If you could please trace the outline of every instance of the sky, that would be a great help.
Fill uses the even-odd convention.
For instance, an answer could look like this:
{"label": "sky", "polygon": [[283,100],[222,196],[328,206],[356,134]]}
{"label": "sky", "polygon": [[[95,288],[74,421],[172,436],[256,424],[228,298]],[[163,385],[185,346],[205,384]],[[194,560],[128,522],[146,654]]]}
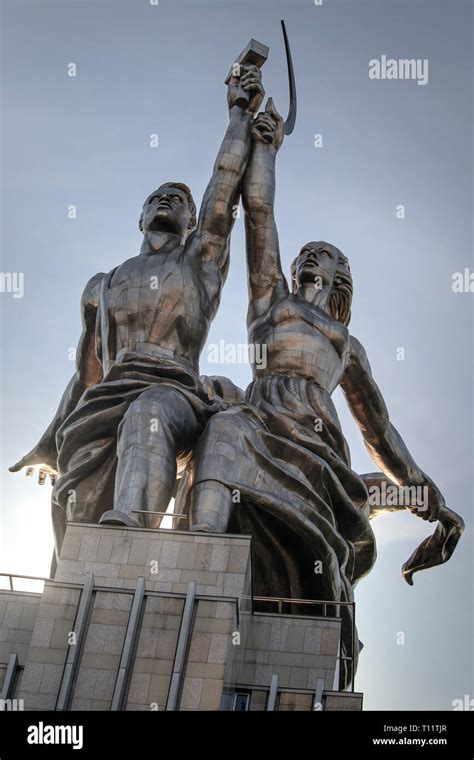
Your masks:
{"label": "sky", "polygon": [[[452,709],[453,700],[474,697],[473,669],[472,400],[472,292],[453,293],[452,274],[474,268],[472,257],[472,3],[461,0],[325,0],[320,6],[309,0],[204,1],[83,0],[2,0],[1,272],[24,274],[24,297],[1,291],[0,571],[48,576],[52,547],[48,486],[6,470],[37,442],[53,415],[74,367],[70,357],[80,334],[79,300],[84,285],[93,274],[106,271],[139,252],[138,218],[144,198],[164,181],[186,181],[200,203],[227,121],[225,75],[251,36],[271,47],[263,72],[264,89],[284,116],[288,107],[288,88],[280,19],[285,19],[292,48],[298,95],[298,114],[294,133],[286,138],[278,157],[276,210],[283,264],[287,272],[296,253],[308,240],[325,240],[339,247],[349,258],[354,280],[351,332],[363,343],[393,421],[420,467],[437,483],[450,507],[464,516],[467,529],[450,563],[416,575],[413,589],[404,582],[399,568],[432,527],[408,513],[382,516],[372,523],[378,542],[378,560],[372,572],[355,590],[357,626],[363,646],[355,688],[364,692],[365,710]],[[245,344],[247,296],[243,218],[233,228],[230,274],[207,343]],[[369,61],[383,57],[428,60],[428,81],[369,79]],[[351,451],[353,469],[360,473],[375,471],[340,391],[334,397]],[[201,373],[226,375],[243,388],[251,379],[247,364],[209,364],[207,346],[201,358]],[[76,219],[67,218],[70,205],[76,206]],[[158,147],[150,147],[151,134],[158,134]],[[77,76],[67,76],[74,62]]]}

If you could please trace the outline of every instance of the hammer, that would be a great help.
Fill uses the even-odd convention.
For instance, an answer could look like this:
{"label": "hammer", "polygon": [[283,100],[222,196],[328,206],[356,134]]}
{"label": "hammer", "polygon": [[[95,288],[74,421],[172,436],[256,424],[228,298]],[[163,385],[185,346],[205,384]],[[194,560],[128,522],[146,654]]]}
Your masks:
{"label": "hammer", "polygon": [[[269,48],[263,44],[253,39],[251,39],[247,45],[237,58],[230,70],[224,83],[228,85],[232,76],[240,76],[240,66],[255,65],[260,69],[268,58]],[[248,107],[250,98],[248,93],[239,85],[235,102],[240,107],[245,109]]]}

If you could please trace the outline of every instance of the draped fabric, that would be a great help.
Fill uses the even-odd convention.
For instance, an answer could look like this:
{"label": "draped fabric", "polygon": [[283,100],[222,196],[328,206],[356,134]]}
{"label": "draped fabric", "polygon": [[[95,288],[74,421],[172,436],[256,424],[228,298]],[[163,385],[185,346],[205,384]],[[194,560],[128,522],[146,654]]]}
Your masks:
{"label": "draped fabric", "polygon": [[[85,391],[74,411],[70,414],[58,431],[57,438],[59,476],[53,491],[53,521],[56,539],[56,547],[58,551],[64,535],[66,521],[97,523],[104,512],[114,508],[114,488],[117,463],[117,438],[119,426],[130,404],[145,391],[159,384],[179,391],[187,400],[193,409],[199,426],[203,429],[210,416],[225,406],[220,398],[209,399],[208,389],[192,369],[170,359],[128,353],[122,356],[119,363],[113,365],[101,383],[90,387]],[[184,452],[183,468],[187,461],[191,452]]]}
{"label": "draped fabric", "polygon": [[[368,520],[368,494],[364,482],[350,467],[349,453],[330,394],[305,378],[274,375],[255,380],[247,390],[244,403],[235,405],[211,418],[199,442],[193,459],[191,479],[193,486],[208,480],[217,480],[240,494],[240,503],[234,504],[229,532],[252,534],[254,591],[256,595],[353,602],[353,587],[371,569],[376,557],[375,539]],[[353,623],[352,607],[340,605],[343,626],[342,655],[352,656]],[[351,682],[350,662],[342,660],[341,683],[343,688]],[[358,642],[356,636],[354,657],[357,659]]]}

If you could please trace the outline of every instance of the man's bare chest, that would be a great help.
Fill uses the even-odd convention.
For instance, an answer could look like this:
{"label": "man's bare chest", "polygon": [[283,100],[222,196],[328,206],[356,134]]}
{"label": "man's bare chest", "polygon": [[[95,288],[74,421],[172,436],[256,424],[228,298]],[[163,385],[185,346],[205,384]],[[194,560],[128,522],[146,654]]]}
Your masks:
{"label": "man's bare chest", "polygon": [[117,322],[141,320],[151,313],[169,314],[169,316],[189,313],[198,309],[202,299],[200,283],[191,268],[186,266],[178,259],[161,261],[156,256],[138,257],[123,264],[116,269],[110,281],[108,292],[109,315]]}

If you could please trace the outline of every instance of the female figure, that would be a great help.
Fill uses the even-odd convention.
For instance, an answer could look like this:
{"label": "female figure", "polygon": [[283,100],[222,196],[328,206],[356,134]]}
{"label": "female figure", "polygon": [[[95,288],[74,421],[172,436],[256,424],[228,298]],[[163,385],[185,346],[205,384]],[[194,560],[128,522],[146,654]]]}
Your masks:
{"label": "female figure", "polygon": [[[274,212],[275,158],[283,139],[283,124],[270,99],[264,112],[254,121],[252,152],[243,183],[249,292],[248,323],[249,343],[261,346],[254,354],[267,360],[252,366],[254,379],[245,393],[245,400],[211,417],[198,443],[189,480],[188,500],[191,530],[248,533],[253,537],[254,590],[256,594],[352,602],[354,585],[371,569],[376,555],[374,535],[370,527],[368,493],[364,480],[351,469],[349,451],[330,395],[340,384],[369,452],[386,477],[399,486],[423,486],[427,497],[412,510],[429,522],[449,514],[440,491],[415,462],[391,421],[362,346],[348,331],[352,296],[352,280],[347,259],[339,249],[325,242],[308,242],[292,264],[290,288],[282,271]],[[447,532],[439,534],[429,557],[417,555],[415,563],[436,564],[450,556],[462,528],[462,520],[456,524],[456,539],[447,553]],[[343,620],[343,651],[350,651],[350,635],[351,607],[340,607]],[[349,668],[342,669],[342,684],[350,680]]]}

